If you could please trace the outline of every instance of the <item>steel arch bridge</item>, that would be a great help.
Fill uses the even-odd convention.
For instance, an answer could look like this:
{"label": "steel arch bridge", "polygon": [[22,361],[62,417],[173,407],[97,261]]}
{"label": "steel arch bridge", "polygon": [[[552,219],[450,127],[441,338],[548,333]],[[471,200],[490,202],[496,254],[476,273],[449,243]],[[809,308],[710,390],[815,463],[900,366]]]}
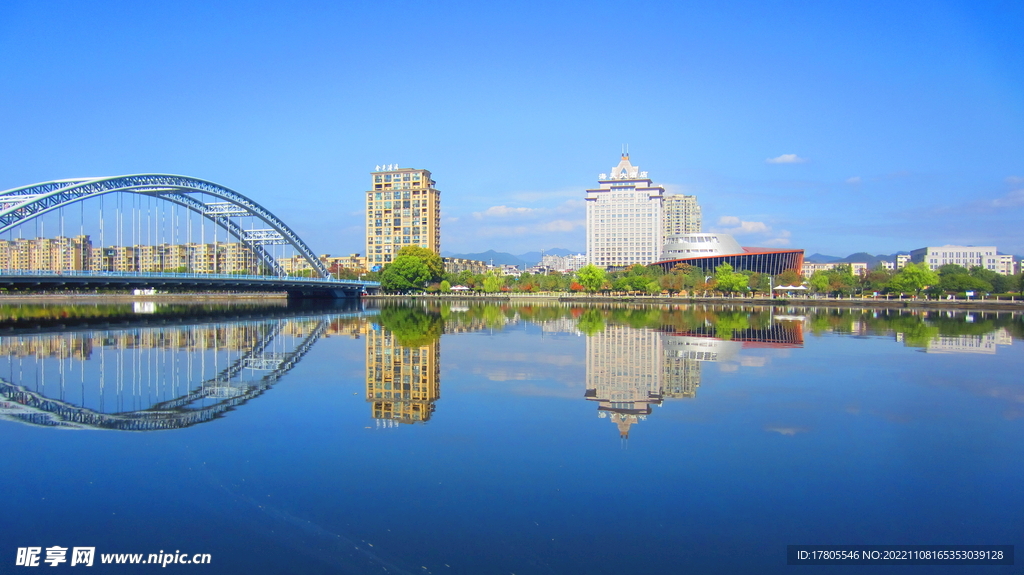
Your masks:
{"label": "steel arch bridge", "polygon": [[[329,271],[299,236],[271,212],[251,199],[228,188],[211,182],[186,176],[162,174],[136,174],[107,177],[68,179],[39,183],[0,192],[0,234],[42,215],[84,200],[113,193],[132,193],[164,200],[196,212],[224,229],[252,251],[260,263],[277,275],[284,275],[284,270],[264,246],[290,244],[321,278],[330,278]],[[245,230],[231,217],[257,217],[267,228]],[[206,203],[197,198],[199,194],[209,195],[224,201]]]}

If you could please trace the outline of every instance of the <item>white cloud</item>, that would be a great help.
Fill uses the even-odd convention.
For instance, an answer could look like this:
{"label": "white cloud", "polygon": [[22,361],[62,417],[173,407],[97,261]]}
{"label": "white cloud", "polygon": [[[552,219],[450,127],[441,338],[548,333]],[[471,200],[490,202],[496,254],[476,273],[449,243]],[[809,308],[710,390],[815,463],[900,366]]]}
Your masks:
{"label": "white cloud", "polygon": [[1000,198],[985,202],[986,207],[997,208],[1006,208],[1024,206],[1024,189],[1020,189],[1018,190],[1012,191]]}
{"label": "white cloud", "polygon": [[859,176],[855,176],[849,178],[845,180],[847,184],[853,184],[851,185],[859,184],[862,182],[862,178]]}
{"label": "white cloud", "polygon": [[572,188],[553,191],[529,191],[515,192],[508,194],[509,198],[522,202],[534,202],[559,198],[579,198],[585,195],[584,189],[579,188]]}
{"label": "white cloud", "polygon": [[755,233],[768,233],[772,229],[763,222],[743,221],[739,218],[734,216],[722,216],[718,222],[718,226],[732,226],[718,230],[718,231],[732,235],[747,235]]}
{"label": "white cloud", "polygon": [[1009,184],[1017,184],[1024,183],[1024,177],[1016,176],[1010,176],[1004,179]]}
{"label": "white cloud", "polygon": [[777,164],[805,163],[808,160],[806,158],[802,158],[795,154],[783,154],[774,158],[770,158],[766,159],[766,163]]}
{"label": "white cloud", "polygon": [[561,219],[538,225],[541,231],[552,232],[568,232],[585,225],[585,220],[572,221]]}
{"label": "white cloud", "polygon": [[506,237],[513,238],[527,236],[533,236],[544,233],[561,233],[572,232],[585,226],[585,220],[570,220],[559,219],[550,221],[511,226],[491,225],[475,230],[474,235],[481,237]]}
{"label": "white cloud", "polygon": [[799,427],[783,427],[777,426],[775,427],[765,427],[766,431],[778,433],[784,436],[794,436],[799,433],[807,432],[807,429]]}
{"label": "white cloud", "polygon": [[501,205],[489,207],[482,212],[474,212],[473,216],[478,219],[485,217],[512,217],[532,215],[538,213],[539,209],[523,207],[511,207]]}
{"label": "white cloud", "polygon": [[765,238],[757,241],[764,246],[783,246],[789,244],[791,233],[787,230],[774,230],[764,222],[754,221],[745,221],[735,216],[721,216],[718,222],[719,227],[711,231],[726,233],[735,236],[746,236],[755,235]]}

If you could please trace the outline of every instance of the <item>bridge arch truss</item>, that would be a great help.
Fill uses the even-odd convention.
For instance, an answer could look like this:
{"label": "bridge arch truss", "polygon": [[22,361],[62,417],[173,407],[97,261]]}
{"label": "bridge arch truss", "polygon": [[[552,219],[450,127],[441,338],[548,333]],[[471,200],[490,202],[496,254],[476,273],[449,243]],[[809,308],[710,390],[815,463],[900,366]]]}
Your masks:
{"label": "bridge arch truss", "polygon": [[[276,216],[255,201],[235,191],[215,183],[186,176],[162,174],[138,174],[108,177],[55,180],[12,189],[0,192],[0,234],[35,218],[78,202],[112,193],[129,193],[156,198],[184,207],[210,220],[236,238],[251,251],[260,263],[277,275],[286,275],[280,264],[264,246],[289,244],[307,261],[314,273],[324,278],[330,277],[327,267],[295,232]],[[246,230],[231,217],[254,217],[259,219],[267,228]],[[201,198],[202,193],[222,201],[204,202]]]}

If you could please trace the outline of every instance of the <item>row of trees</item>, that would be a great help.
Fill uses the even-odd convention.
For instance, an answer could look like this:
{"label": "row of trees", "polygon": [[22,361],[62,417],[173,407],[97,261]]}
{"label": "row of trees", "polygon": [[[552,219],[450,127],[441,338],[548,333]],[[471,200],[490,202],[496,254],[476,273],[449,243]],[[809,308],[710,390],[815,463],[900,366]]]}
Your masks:
{"label": "row of trees", "polygon": [[1024,275],[1018,274],[1014,276],[1002,275],[979,266],[969,269],[953,264],[944,265],[934,272],[926,263],[909,264],[897,271],[880,268],[871,270],[863,276],[855,276],[849,266],[838,266],[831,270],[815,272],[808,280],[808,285],[814,292],[833,295],[852,295],[865,293],[920,294],[924,292],[931,296],[937,296],[972,291],[978,294],[1024,292]]}
{"label": "row of trees", "polygon": [[[794,270],[787,270],[775,277],[747,270],[737,271],[728,264],[719,265],[712,274],[689,264],[678,264],[666,273],[660,266],[635,265],[623,271],[610,272],[589,264],[574,273],[536,275],[525,272],[518,277],[501,275],[496,269],[482,274],[465,271],[454,274],[446,273],[441,258],[433,251],[417,246],[408,246],[401,249],[394,260],[377,273],[363,273],[365,279],[380,281],[385,292],[404,293],[416,291],[449,292],[454,285],[463,285],[476,292],[608,292],[649,294],[668,293],[690,295],[706,295],[714,293],[754,295],[771,293],[772,285],[801,285],[805,280]],[[923,264],[908,264],[899,271],[875,269],[862,276],[854,275],[850,266],[842,264],[831,270],[816,272],[807,279],[808,288],[815,293],[845,296],[868,293],[919,294],[924,290],[931,295],[969,291],[995,293],[1024,292],[1024,276],[1004,276],[980,267],[968,269],[955,265],[945,265],[936,272]]]}

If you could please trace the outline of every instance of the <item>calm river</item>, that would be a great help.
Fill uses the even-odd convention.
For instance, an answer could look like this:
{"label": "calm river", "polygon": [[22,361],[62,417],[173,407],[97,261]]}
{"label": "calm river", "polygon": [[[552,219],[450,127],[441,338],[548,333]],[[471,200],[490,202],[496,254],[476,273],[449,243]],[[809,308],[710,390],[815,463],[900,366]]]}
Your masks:
{"label": "calm river", "polygon": [[1012,573],[1014,566],[828,567],[787,565],[787,545],[1014,545],[1024,553],[1024,325],[1021,316],[1008,313],[715,307],[584,307],[466,302],[374,308],[249,305],[173,306],[143,303],[0,307],[0,437],[3,443],[0,573],[18,573],[34,559],[42,572],[133,573],[168,571],[195,573],[514,574],[781,573]]}

